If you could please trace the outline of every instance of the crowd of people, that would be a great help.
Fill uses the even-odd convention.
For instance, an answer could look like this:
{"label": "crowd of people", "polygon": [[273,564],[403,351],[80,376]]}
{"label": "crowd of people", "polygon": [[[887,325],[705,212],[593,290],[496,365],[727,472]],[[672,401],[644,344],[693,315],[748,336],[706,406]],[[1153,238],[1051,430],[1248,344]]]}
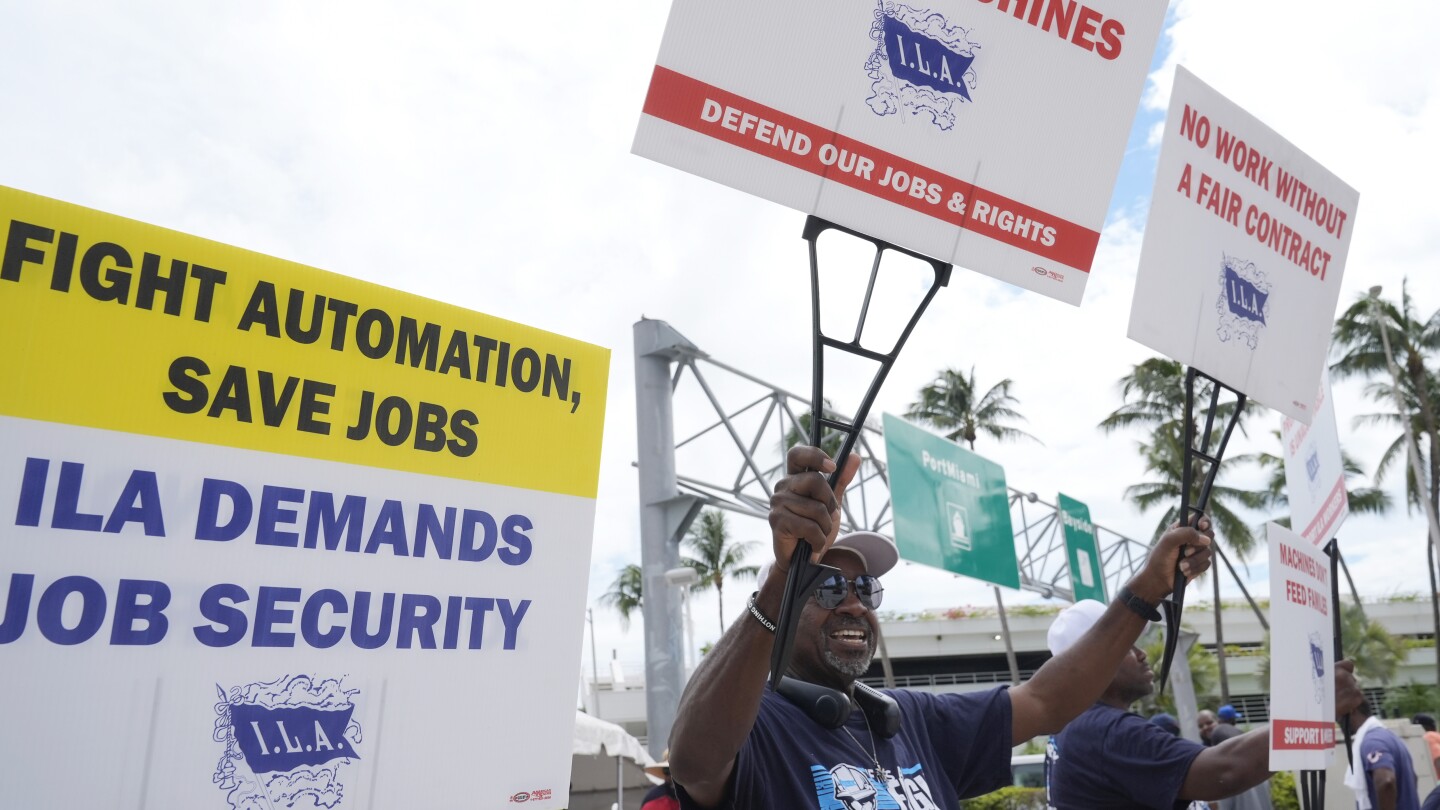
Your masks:
{"label": "crowd of people", "polygon": [[[1177,569],[1190,579],[1208,570],[1213,532],[1207,517],[1172,527],[1155,543],[1146,562],[1109,603],[1082,601],[1061,612],[1047,633],[1052,657],[1024,684],[978,692],[939,694],[903,689],[877,691],[860,682],[876,651],[883,578],[899,560],[893,541],[868,531],[839,535],[841,499],[860,462],[853,455],[830,487],[837,464],[817,448],[796,447],[787,456],[787,475],[776,485],[769,514],[774,558],[741,619],[731,626],[696,670],[681,700],[669,742],[662,794],[687,810],[725,808],[820,808],[824,810],[954,810],[961,800],[1011,785],[1011,746],[1038,737],[1048,737],[1048,802],[1054,810],[1127,810],[1131,808],[1230,810],[1270,809],[1267,728],[1239,729],[1243,716],[1230,705],[1199,717],[1202,744],[1186,740],[1169,714],[1145,719],[1130,708],[1154,690],[1154,671],[1136,642],[1170,592]],[[1390,732],[1373,719],[1348,660],[1333,666],[1336,719],[1348,718],[1355,731],[1356,774],[1346,778],[1361,810],[1419,810],[1414,773]],[[767,676],[791,554],[801,540],[812,546],[812,561],[833,568],[801,605],[787,677],[772,690]],[[1433,733],[1431,754],[1440,770],[1440,733]]]}

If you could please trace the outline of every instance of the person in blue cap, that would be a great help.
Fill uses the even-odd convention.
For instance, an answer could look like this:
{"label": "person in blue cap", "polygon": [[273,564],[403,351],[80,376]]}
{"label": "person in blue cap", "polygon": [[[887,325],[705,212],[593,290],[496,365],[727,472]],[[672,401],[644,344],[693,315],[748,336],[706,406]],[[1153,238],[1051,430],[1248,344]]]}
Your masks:
{"label": "person in blue cap", "polygon": [[[1221,800],[1217,806],[1217,810],[1271,810],[1273,805],[1270,793],[1270,784],[1268,778],[1254,787],[1230,798]],[[1215,713],[1217,722],[1211,730],[1209,737],[1209,745],[1218,745],[1228,740],[1241,736],[1245,733],[1236,724],[1243,719],[1243,715],[1230,704],[1224,704]]]}

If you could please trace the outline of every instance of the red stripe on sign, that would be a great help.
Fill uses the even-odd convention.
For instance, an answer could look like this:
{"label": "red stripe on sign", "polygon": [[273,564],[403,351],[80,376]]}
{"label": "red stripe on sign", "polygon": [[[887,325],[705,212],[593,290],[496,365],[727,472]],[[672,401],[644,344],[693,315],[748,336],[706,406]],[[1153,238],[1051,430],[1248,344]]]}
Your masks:
{"label": "red stripe on sign", "polygon": [[642,112],[754,153],[850,187],[1054,261],[1089,272],[1098,244],[1100,233],[790,115],[657,65]]}
{"label": "red stripe on sign", "polygon": [[1324,722],[1271,719],[1271,747],[1276,750],[1327,750],[1335,746],[1335,726],[1333,722]]}
{"label": "red stripe on sign", "polygon": [[1341,502],[1347,495],[1342,477],[1335,484],[1319,511],[1302,533],[1302,536],[1317,545],[1327,541],[1331,536],[1331,532],[1338,517]]}

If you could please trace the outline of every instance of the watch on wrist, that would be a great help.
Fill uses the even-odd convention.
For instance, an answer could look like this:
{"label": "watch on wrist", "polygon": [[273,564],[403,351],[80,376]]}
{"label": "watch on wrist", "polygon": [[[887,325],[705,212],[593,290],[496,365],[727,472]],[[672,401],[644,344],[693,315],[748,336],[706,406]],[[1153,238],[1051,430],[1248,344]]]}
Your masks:
{"label": "watch on wrist", "polygon": [[1117,599],[1133,612],[1151,622],[1158,622],[1162,618],[1156,606],[1151,604],[1132,592],[1128,586],[1122,586],[1117,595]]}

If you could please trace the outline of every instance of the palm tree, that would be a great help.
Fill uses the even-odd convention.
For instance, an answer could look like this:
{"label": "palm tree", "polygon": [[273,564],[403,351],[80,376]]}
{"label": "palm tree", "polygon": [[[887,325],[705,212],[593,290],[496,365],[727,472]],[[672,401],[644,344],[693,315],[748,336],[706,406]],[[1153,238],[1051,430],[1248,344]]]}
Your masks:
{"label": "palm tree", "polygon": [[[1125,402],[1098,425],[1103,432],[1110,433],[1123,428],[1137,427],[1150,432],[1149,440],[1137,443],[1147,472],[1155,475],[1157,479],[1128,486],[1125,495],[1143,512],[1161,504],[1168,504],[1156,525],[1152,541],[1157,540],[1170,525],[1179,519],[1184,450],[1184,401],[1185,369],[1178,361],[1157,357],[1139,363],[1119,381]],[[1230,504],[1252,508],[1264,508],[1268,499],[1265,493],[1224,486],[1219,482],[1226,468],[1222,467],[1212,490],[1208,509],[1217,530],[1242,560],[1252,553],[1258,543],[1251,529]],[[1234,402],[1221,402],[1217,410],[1211,446],[1215,446],[1224,423],[1234,411]],[[1209,394],[1203,385],[1197,388],[1196,401],[1203,401]],[[1253,411],[1242,413],[1239,429],[1244,432],[1244,421]]]}
{"label": "palm tree", "polygon": [[[1140,428],[1150,431],[1149,441],[1138,442],[1146,472],[1156,477],[1126,488],[1125,496],[1143,512],[1162,504],[1166,505],[1152,537],[1152,545],[1172,523],[1179,521],[1185,451],[1185,369],[1179,362],[1157,356],[1141,362],[1119,381],[1124,403],[1098,425],[1106,434],[1124,428]],[[1265,493],[1226,486],[1219,481],[1226,469],[1223,465],[1216,478],[1207,507],[1218,537],[1223,537],[1242,561],[1259,545],[1249,524],[1235,512],[1235,507],[1263,508],[1269,499]],[[1216,650],[1221,700],[1228,702],[1228,675],[1224,653],[1224,642],[1218,570],[1210,573],[1215,604]],[[1219,402],[1209,446],[1217,446],[1220,433],[1236,407],[1234,402]],[[1195,402],[1205,402],[1209,395],[1207,382],[1197,385]],[[1244,420],[1252,411],[1242,413],[1238,428],[1244,433]],[[1198,463],[1191,480],[1202,480]]]}
{"label": "palm tree", "polygon": [[[1360,297],[1335,321],[1331,350],[1340,356],[1331,364],[1331,375],[1339,379],[1357,375],[1372,380],[1365,390],[1367,396],[1389,408],[1398,400],[1404,404],[1395,412],[1357,416],[1354,423],[1406,427],[1415,435],[1417,460],[1422,470],[1428,471],[1428,481],[1418,481],[1412,465],[1405,464],[1407,506],[1416,507],[1428,501],[1432,508],[1440,509],[1440,420],[1435,404],[1440,401],[1440,384],[1426,362],[1440,345],[1440,309],[1422,320],[1418,315],[1406,281],[1402,283],[1399,306],[1370,295]],[[1432,616],[1436,632],[1440,634],[1440,595],[1435,568],[1435,547],[1427,536],[1427,568],[1431,583]],[[1402,454],[1409,455],[1404,430],[1382,455],[1374,477],[1377,485],[1381,484],[1389,468]],[[1388,335],[1399,372],[1392,378],[1384,338]],[[1440,659],[1436,659],[1437,677],[1440,677]]]}
{"label": "palm tree", "polygon": [[935,380],[920,389],[918,400],[910,405],[905,415],[909,418],[928,424],[946,432],[944,436],[952,441],[964,440],[973,452],[977,436],[983,433],[1001,441],[1026,438],[1039,442],[1037,438],[1004,422],[1008,420],[1026,420],[1014,407],[1020,403],[1011,393],[1012,379],[1003,379],[977,398],[976,374],[973,365],[968,377],[955,369],[943,369]]}
{"label": "palm tree", "polygon": [[701,591],[714,587],[719,601],[720,630],[723,635],[725,627],[725,614],[723,606],[723,589],[727,579],[748,579],[758,575],[758,566],[743,564],[745,556],[758,544],[754,542],[731,542],[723,511],[716,509],[704,510],[686,533],[685,546],[694,556],[681,559],[681,563],[695,570],[701,579],[692,587],[692,591]]}
{"label": "palm tree", "polygon": [[635,564],[629,564],[623,567],[608,591],[599,597],[600,603],[615,608],[620,614],[622,627],[627,630],[631,613],[643,609],[643,573],[641,567]]}
{"label": "palm tree", "polygon": [[[1396,386],[1387,378],[1367,383],[1364,390],[1367,396],[1391,410],[1354,416],[1351,422],[1355,426],[1379,426],[1397,430],[1395,438],[1385,450],[1376,466],[1375,481],[1382,484],[1397,462],[1401,465],[1405,480],[1407,510],[1424,510],[1424,499],[1428,493],[1433,503],[1440,501],[1440,486],[1434,474],[1437,441],[1426,428],[1421,399],[1411,391],[1408,382],[1399,388],[1400,399],[1404,404],[1404,413],[1394,410]],[[1415,439],[1421,470],[1431,470],[1428,482],[1417,481],[1411,465],[1402,460],[1408,453],[1405,425],[1406,420]],[[1428,389],[1431,402],[1440,397],[1440,382],[1434,374],[1427,370],[1424,374],[1424,387]]]}
{"label": "palm tree", "polygon": [[[1403,424],[1402,419],[1413,419],[1417,442],[1427,447],[1428,452],[1422,450],[1428,469],[1429,485],[1427,494],[1433,504],[1440,505],[1440,421],[1436,409],[1436,382],[1434,374],[1427,368],[1427,360],[1440,346],[1440,309],[1423,319],[1419,318],[1409,293],[1407,280],[1402,286],[1399,306],[1381,299],[1374,301],[1367,295],[1361,296],[1336,320],[1331,347],[1339,356],[1329,367],[1334,379],[1358,377],[1375,380],[1366,389],[1367,395],[1389,408],[1394,401],[1394,382],[1391,378],[1380,329],[1381,322],[1385,325],[1400,373],[1400,392],[1409,414],[1381,414],[1358,418],[1355,423]],[[1404,451],[1403,435],[1387,451],[1376,474],[1377,484],[1381,480],[1382,472],[1399,453]],[[1413,504],[1419,504],[1420,482],[1411,481],[1408,494]]]}

